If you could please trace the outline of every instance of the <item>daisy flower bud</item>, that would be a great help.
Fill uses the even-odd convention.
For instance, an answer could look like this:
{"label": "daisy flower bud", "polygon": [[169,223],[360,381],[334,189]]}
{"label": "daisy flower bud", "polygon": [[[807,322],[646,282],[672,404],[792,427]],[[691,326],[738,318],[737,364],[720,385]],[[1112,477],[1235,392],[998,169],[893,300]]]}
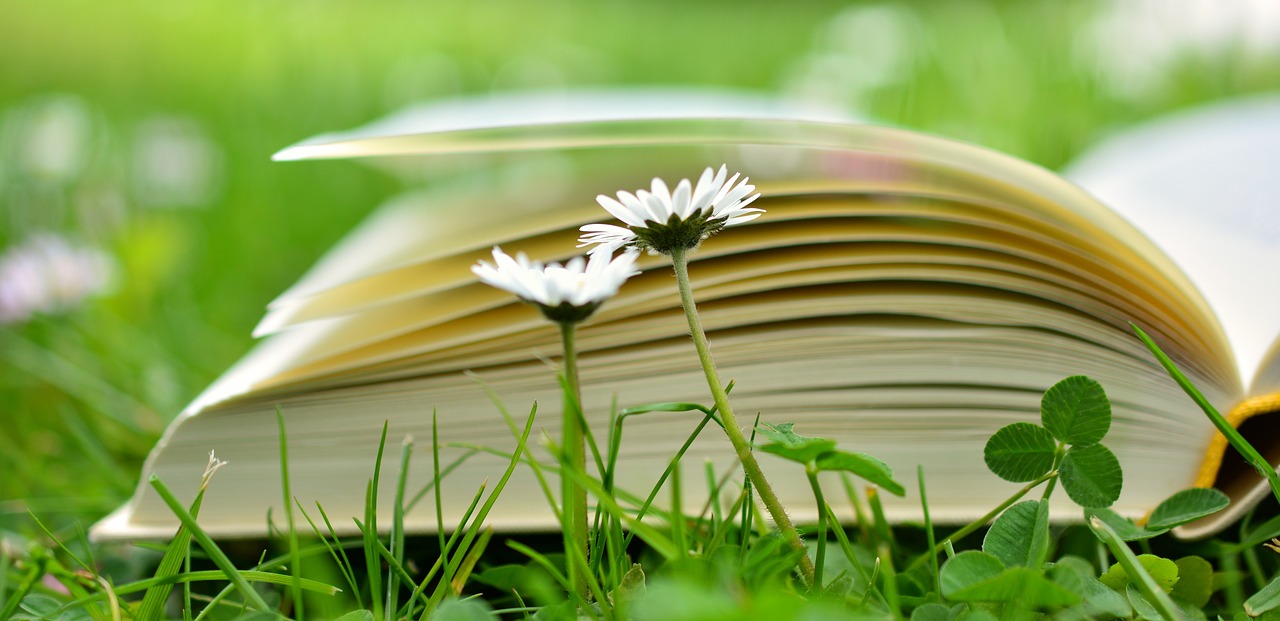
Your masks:
{"label": "daisy flower bud", "polygon": [[481,261],[471,269],[483,282],[514,294],[523,301],[536,305],[548,319],[558,323],[577,323],[586,319],[605,301],[616,294],[621,285],[631,276],[640,273],[635,268],[636,252],[629,252],[613,257],[611,252],[593,252],[588,261],[581,257],[575,257],[563,265],[555,263],[547,264],[530,260],[522,251],[512,258],[495,246],[492,252],[494,264]]}
{"label": "daisy flower bud", "polygon": [[716,173],[708,166],[695,186],[687,179],[681,180],[672,192],[661,178],[654,178],[649,192],[642,189],[634,193],[619,191],[616,199],[603,195],[597,196],[597,202],[626,225],[593,224],[582,226],[579,247],[596,244],[589,252],[609,254],[620,248],[642,249],[661,254],[669,254],[676,249],[694,249],[705,239],[725,227],[756,219],[765,210],[746,207],[760,196],[744,176],[740,181],[738,172],[727,179],[727,167],[722,165]]}

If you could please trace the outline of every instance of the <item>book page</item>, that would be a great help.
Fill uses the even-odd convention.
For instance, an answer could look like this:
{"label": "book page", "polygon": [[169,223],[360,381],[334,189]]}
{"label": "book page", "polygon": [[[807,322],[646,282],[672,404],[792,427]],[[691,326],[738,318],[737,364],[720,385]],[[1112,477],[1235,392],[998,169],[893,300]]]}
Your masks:
{"label": "book page", "polygon": [[1141,229],[1179,264],[1207,299],[1222,324],[1243,378],[1255,377],[1250,392],[1256,393],[1263,358],[1280,333],[1280,208],[1280,98],[1274,97],[1232,103],[1188,112],[1115,137],[1071,165],[1066,174]]}

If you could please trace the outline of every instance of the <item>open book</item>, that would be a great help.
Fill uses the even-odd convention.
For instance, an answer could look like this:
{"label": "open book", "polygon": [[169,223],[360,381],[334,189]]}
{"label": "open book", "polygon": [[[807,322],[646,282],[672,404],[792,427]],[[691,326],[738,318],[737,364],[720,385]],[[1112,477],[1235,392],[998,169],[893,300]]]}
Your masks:
{"label": "open book", "polygon": [[[277,159],[413,155],[412,166],[468,170],[385,205],[271,305],[257,332],[267,338],[179,415],[150,456],[135,497],[94,529],[100,538],[169,536],[177,524],[145,480],[154,471],[173,489],[194,495],[210,449],[228,462],[207,491],[199,519],[207,530],[225,536],[264,534],[269,510],[282,515],[276,406],[287,421],[292,492],[306,508],[320,502],[338,529],[351,530],[350,516],[360,516],[383,421],[393,443],[410,434],[420,447],[430,447],[432,411],[438,412],[440,442],[511,450],[515,442],[486,387],[519,417],[539,402],[541,429],[558,438],[560,395],[552,362],[559,354],[558,331],[535,310],[477,281],[468,268],[497,245],[546,261],[571,258],[579,225],[609,219],[593,197],[646,186],[654,175],[674,181],[725,161],[757,184],[765,216],[712,237],[692,258],[690,274],[722,377],[737,382],[732,397],[740,417],[795,424],[799,434],[836,438],[842,448],[876,455],[913,485],[917,463],[923,466],[933,520],[958,521],[981,516],[1015,489],[987,472],[981,452],[988,435],[1012,421],[1036,420],[1041,392],[1067,375],[1086,374],[1101,382],[1113,402],[1114,422],[1107,441],[1123,465],[1126,483],[1116,511],[1139,517],[1170,494],[1198,482],[1222,461],[1212,426],[1130,333],[1129,321],[1144,327],[1219,408],[1251,408],[1280,393],[1280,365],[1275,347],[1253,364],[1250,387],[1210,306],[1175,262],[1123,218],[1048,170],[978,147],[887,127],[809,120],[733,104],[662,113],[579,96],[571,109],[536,98],[501,101],[466,121],[429,112],[306,142],[283,151]],[[644,255],[642,271],[578,330],[585,411],[598,439],[606,436],[610,409],[663,401],[710,402],[666,261]],[[616,485],[637,494],[650,489],[699,415],[663,413],[627,419]],[[519,469],[488,518],[500,529],[554,529],[554,516],[528,468]],[[504,459],[481,452],[467,459],[444,480],[444,523],[456,523],[480,484],[501,474]],[[802,467],[766,457],[761,462],[790,512],[800,523],[814,516]],[[684,461],[725,473],[733,464],[732,449],[717,432],[696,441]],[[884,497],[887,516],[901,521],[920,517],[919,496],[910,490],[904,499]],[[704,476],[685,467],[685,507],[705,503]],[[409,530],[434,530],[436,510],[425,501],[405,517]],[[431,481],[429,448],[419,448],[411,465],[410,487]],[[388,449],[380,498],[389,503],[398,468],[398,452]],[[1058,517],[1079,517],[1079,510],[1059,493]],[[448,445],[442,464],[468,450]],[[1271,344],[1276,333],[1247,336]]]}

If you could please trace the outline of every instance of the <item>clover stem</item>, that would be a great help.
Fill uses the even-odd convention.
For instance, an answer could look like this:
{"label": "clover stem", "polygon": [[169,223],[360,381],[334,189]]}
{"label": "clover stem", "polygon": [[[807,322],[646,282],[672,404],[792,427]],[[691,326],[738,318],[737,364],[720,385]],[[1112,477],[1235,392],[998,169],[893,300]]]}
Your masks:
{"label": "clover stem", "polygon": [[749,443],[738,424],[710,353],[709,345],[694,302],[688,272],[687,248],[676,248],[670,252],[683,308],[700,361],[725,431],[747,476],[784,539],[792,548],[801,552],[800,566],[804,581],[813,585],[815,568],[798,533],[777,497],[754,456]]}
{"label": "clover stem", "polygon": [[1058,477],[1058,470],[1053,470],[1028,483],[1022,488],[983,516],[956,531],[944,539],[942,543],[937,544],[930,552],[919,556],[908,565],[908,572],[927,560],[930,554],[935,555],[945,550],[947,545],[960,540],[992,521],[1001,513],[1021,499],[1028,493],[1043,483],[1054,480]]}
{"label": "clover stem", "polygon": [[[1059,442],[1055,450],[1053,462],[1050,471],[1057,472],[1061,466],[1064,455],[1066,450],[1065,443]],[[1048,501],[1055,488],[1057,481],[1057,476],[1049,479],[1042,496],[1042,501]]]}
{"label": "clover stem", "polygon": [[[588,537],[586,489],[572,477],[566,475],[562,477],[563,526],[565,542],[566,565],[570,582],[585,601],[590,601],[590,591],[586,572],[588,567],[587,558]],[[582,405],[575,344],[575,322],[560,322],[564,359],[564,371],[567,388],[562,419],[562,448],[568,460],[568,467],[585,476],[585,446],[584,435],[581,425],[583,417],[578,414]]]}

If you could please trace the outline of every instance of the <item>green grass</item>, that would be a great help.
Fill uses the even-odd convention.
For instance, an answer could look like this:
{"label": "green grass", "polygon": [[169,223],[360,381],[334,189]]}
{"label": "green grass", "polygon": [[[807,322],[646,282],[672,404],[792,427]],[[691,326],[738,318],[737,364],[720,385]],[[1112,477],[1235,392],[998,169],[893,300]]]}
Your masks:
{"label": "green grass", "polygon": [[[41,581],[48,575],[92,598],[99,588],[69,568],[95,551],[81,539],[82,526],[116,507],[133,489],[144,455],[176,412],[251,346],[250,331],[266,305],[380,202],[403,189],[401,181],[362,165],[343,162],[272,164],[270,153],[315,133],[362,124],[416,100],[497,89],[564,85],[673,84],[726,86],[794,93],[805,80],[830,88],[833,102],[855,114],[991,146],[1052,168],[1063,164],[1109,131],[1188,105],[1280,88],[1280,65],[1234,51],[1183,59],[1165,68],[1163,86],[1136,94],[1118,92],[1104,76],[1107,67],[1080,54],[1089,22],[1103,7],[1097,2],[905,2],[904,59],[871,87],[855,91],[859,42],[839,26],[847,2],[649,2],[461,3],[284,1],[268,3],[55,0],[5,5],[0,18],[0,249],[51,230],[87,240],[107,250],[119,266],[114,292],[66,312],[0,328],[0,534],[19,547],[38,540],[21,568],[0,553],[0,619],[16,608],[15,592],[52,597]],[[702,557],[649,577],[651,595],[709,592],[716,611],[765,613],[795,600],[776,541],[753,536],[761,522],[745,500],[688,528],[650,532],[646,554],[667,557],[693,539],[706,545]],[[150,204],[138,181],[133,145],[149,125],[168,118],[195,126],[215,154],[213,191],[187,209]],[[88,121],[83,166],[63,178],[42,177],[23,167],[21,121],[53,100],[74,102]],[[848,564],[823,576],[866,586],[896,575],[882,590],[861,590],[863,603],[915,602],[909,545],[880,566],[867,562],[887,539],[869,516],[858,531],[823,552]],[[348,590],[362,579],[364,557],[405,563],[405,543],[364,540],[353,550],[324,535],[325,545],[301,543],[293,551]],[[639,583],[624,555],[645,529],[619,511],[595,516],[603,553],[591,560],[605,591],[627,592]],[[156,575],[158,559],[140,551],[107,553],[99,562],[119,570],[116,596],[174,581],[204,581],[209,561],[200,550]],[[1229,609],[1263,586],[1275,563],[1236,544],[1200,552],[1220,555]],[[459,550],[440,557],[444,574],[471,573],[469,584],[502,582],[500,573]],[[556,558],[544,546],[530,549],[521,573],[531,584],[554,579]],[[347,600],[352,608],[423,610],[427,601],[370,593]],[[263,559],[260,572],[284,571],[286,589],[269,593],[294,599],[309,586],[290,577],[297,560]],[[318,508],[299,508],[298,532],[328,533]],[[843,51],[842,72],[821,74],[814,59]],[[407,571],[378,575],[387,584],[429,583]],[[467,537],[437,547],[483,548],[481,530]],[[729,583],[760,588],[752,602],[734,599]],[[418,594],[440,607],[448,580]],[[67,548],[60,551],[30,517],[33,512]],[[1061,550],[1080,540],[1097,542],[1088,531],[1057,540]],[[91,616],[111,618],[113,606],[101,595]],[[1240,532],[1242,543],[1268,533],[1266,526]],[[227,601],[236,595],[215,590],[205,596]],[[687,467],[672,476],[703,476]],[[582,483],[608,489],[608,479]],[[494,602],[516,609],[528,602]]]}
{"label": "green grass", "polygon": [[[1043,488],[1043,498],[1015,503],[1027,490],[1012,495],[980,543],[969,536],[990,517],[945,533],[936,548],[934,528],[926,519],[924,541],[910,541],[911,529],[890,530],[873,487],[865,489],[871,517],[863,513],[849,529],[818,527],[816,580],[800,570],[804,550],[793,550],[780,533],[767,531],[744,482],[720,488],[721,496],[735,499],[730,506],[652,512],[650,521],[636,519],[650,505],[628,490],[606,489],[604,474],[616,467],[612,452],[595,475],[574,465],[564,450],[553,449],[554,463],[541,462],[527,449],[538,411],[532,410],[521,427],[509,419],[517,445],[499,479],[477,491],[461,522],[441,529],[438,548],[406,541],[401,526],[408,468],[401,467],[390,534],[377,535],[377,499],[371,493],[359,536],[345,541],[320,530],[307,511],[300,511],[313,532],[303,533],[290,521],[269,545],[286,552],[234,560],[196,522],[205,486],[216,483],[217,462],[213,458],[192,506],[184,508],[159,478],[150,482],[182,524],[177,536],[164,546],[164,558],[150,577],[101,572],[88,545],[78,552],[55,534],[0,559],[0,618],[117,619],[207,618],[482,619],[519,618],[568,619],[947,619],[956,617],[1177,619],[1249,613],[1255,616],[1280,607],[1280,578],[1267,582],[1280,568],[1280,558],[1258,559],[1247,546],[1280,534],[1280,525],[1268,523],[1230,543],[1231,533],[1194,551],[1182,546],[1155,554],[1149,540],[1156,535],[1106,510],[1116,497],[1099,494],[1121,479],[1120,471],[1079,456],[1099,447],[1111,423],[1110,404],[1101,385],[1077,375],[1049,388],[1042,404],[1043,426],[1017,422],[992,435],[986,449],[988,467],[998,476]],[[588,588],[581,592],[564,564],[577,553],[573,537],[532,546],[514,537],[505,541],[510,553],[490,553],[493,534],[484,518],[516,467],[536,467],[587,488],[596,506],[590,561],[582,567]],[[800,436],[784,423],[764,428],[762,451],[815,468],[843,469],[893,490],[892,473],[825,440]],[[1176,494],[1156,508],[1148,527],[1166,529],[1224,508],[1212,489]],[[1050,527],[1048,497],[1059,489],[1095,516],[1087,527]],[[832,525],[839,521],[814,478],[814,497]],[[679,451],[673,456],[672,487],[678,493],[682,474]],[[625,441],[617,425],[606,440],[610,447]],[[640,545],[620,545],[623,524]],[[1252,582],[1236,568],[1241,555],[1248,561]],[[1052,436],[1044,451],[1037,450],[1039,429]],[[401,462],[407,466],[413,445],[403,444]],[[364,549],[363,567],[346,550]],[[170,596],[177,583],[185,585],[181,599]],[[287,459],[282,458],[279,476],[288,479]],[[192,570],[193,560],[217,568]],[[1217,558],[1217,573],[1201,555]],[[280,425],[280,445],[287,445],[287,431]],[[439,471],[439,442],[431,450]],[[193,595],[191,583],[209,585]],[[636,409],[671,409],[676,403]],[[379,457],[371,481],[379,477]]]}
{"label": "green grass", "polygon": [[[838,18],[846,3],[700,2],[592,3],[565,1],[532,9],[506,2],[447,3],[425,8],[414,2],[281,2],[240,6],[206,0],[178,3],[135,1],[107,4],[57,0],[8,5],[0,25],[0,113],[6,120],[0,154],[0,246],[14,244],[36,231],[51,230],[90,240],[113,254],[120,268],[114,293],[66,314],[0,328],[0,403],[13,414],[0,432],[0,470],[19,474],[0,481],[0,525],[15,529],[29,506],[70,518],[100,515],[127,493],[143,455],[171,417],[250,346],[249,332],[268,301],[295,281],[323,252],[384,199],[403,189],[401,182],[353,162],[270,163],[270,153],[314,133],[363,124],[414,100],[495,89],[560,85],[693,84],[800,93],[799,82],[833,84],[829,102],[870,118],[981,143],[1054,168],[1112,129],[1189,104],[1279,87],[1280,68],[1230,52],[1171,65],[1166,87],[1136,97],[1115,93],[1099,75],[1106,68],[1078,53],[1086,26],[1099,7],[1091,3],[902,3],[908,32],[897,72],[862,91],[843,85],[858,74],[857,53],[846,53],[847,73],[822,78],[814,59],[859,47]],[[197,126],[219,156],[213,193],[193,209],[150,207],[138,189],[131,148],[146,123],[175,118]],[[52,97],[70,97],[87,112],[90,126],[84,166],[68,179],[41,179],[23,169],[14,138],[18,119]]]}

